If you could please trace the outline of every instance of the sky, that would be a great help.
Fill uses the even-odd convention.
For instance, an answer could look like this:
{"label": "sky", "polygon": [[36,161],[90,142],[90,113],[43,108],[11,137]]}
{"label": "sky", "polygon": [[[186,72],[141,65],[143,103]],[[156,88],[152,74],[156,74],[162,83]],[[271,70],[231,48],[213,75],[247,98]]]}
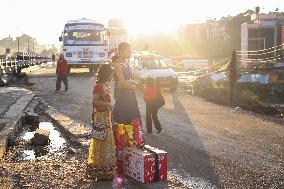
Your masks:
{"label": "sky", "polygon": [[284,12],[284,5],[283,0],[194,0],[196,1],[188,0],[99,0],[33,0],[1,0],[0,23],[1,23],[0,32],[0,38],[11,36],[12,37],[20,36],[23,32],[36,38],[39,42],[47,44],[58,44],[58,39],[63,29],[65,23],[69,20],[83,18],[88,18],[107,24],[108,19],[115,18],[124,19],[125,23],[130,35],[145,34],[149,34],[157,32],[174,32],[181,25],[189,23],[200,22],[212,18],[218,18],[229,15],[235,15],[249,9],[253,9],[257,6],[260,6],[262,12],[274,11],[277,8]]}

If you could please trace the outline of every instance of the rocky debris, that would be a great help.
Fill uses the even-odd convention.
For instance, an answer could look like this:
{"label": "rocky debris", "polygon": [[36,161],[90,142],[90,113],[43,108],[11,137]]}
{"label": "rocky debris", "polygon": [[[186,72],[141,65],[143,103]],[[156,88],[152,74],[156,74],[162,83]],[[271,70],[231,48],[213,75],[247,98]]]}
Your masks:
{"label": "rocky debris", "polygon": [[40,103],[39,99],[36,97],[34,97],[32,101],[29,104],[23,111],[24,114],[25,112],[25,115],[23,119],[23,124],[30,125],[32,130],[34,131],[35,130],[39,127],[39,117],[35,110]]}
{"label": "rocky debris", "polygon": [[3,68],[2,70],[0,66],[0,86],[6,86],[8,83],[8,78],[6,74],[5,75],[4,70]]}
{"label": "rocky debris", "polygon": [[35,112],[39,114],[43,114],[48,108],[48,106],[43,102],[45,101],[40,100],[38,105],[36,106],[35,111]]}
{"label": "rocky debris", "polygon": [[32,144],[38,146],[43,146],[48,145],[49,141],[49,134],[51,134],[47,131],[41,129],[37,129],[35,133],[33,138],[32,139]]}
{"label": "rocky debris", "polygon": [[25,125],[29,125],[27,126],[33,131],[34,131],[39,128],[39,122],[40,124],[39,117],[39,116],[35,114],[32,115],[26,114],[23,120],[23,124]]}
{"label": "rocky debris", "polygon": [[5,123],[0,123],[0,131],[5,127]]}
{"label": "rocky debris", "polygon": [[8,82],[8,80],[7,76],[3,75],[1,76],[0,77],[0,86],[6,86]]}
{"label": "rocky debris", "polygon": [[9,68],[7,68],[1,69],[1,66],[0,69],[0,86],[14,86],[23,85],[27,83],[28,83],[28,78],[26,74],[24,73],[23,73],[19,75],[14,74],[12,70]]}

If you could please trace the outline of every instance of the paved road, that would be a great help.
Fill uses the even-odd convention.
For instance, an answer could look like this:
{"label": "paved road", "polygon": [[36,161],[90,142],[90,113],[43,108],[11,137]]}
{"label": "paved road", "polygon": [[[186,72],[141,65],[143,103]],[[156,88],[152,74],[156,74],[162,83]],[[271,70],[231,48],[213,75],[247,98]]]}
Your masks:
{"label": "paved road", "polygon": [[14,87],[7,87],[9,88],[4,87],[0,87],[0,118],[4,115],[12,104],[16,103],[17,100],[24,95],[25,95],[29,92],[27,90]]}
{"label": "paved road", "polygon": [[[239,112],[227,107],[220,106],[186,94],[181,91],[174,93],[164,91],[166,106],[161,110],[159,114],[163,129],[161,134],[145,135],[146,143],[168,151],[169,161],[169,174],[177,183],[181,183],[188,188],[284,188],[284,127],[276,122],[277,120],[243,111]],[[28,87],[38,95],[42,97],[51,105],[59,111],[68,115],[74,119],[85,123],[89,122],[90,118],[92,91],[95,81],[95,77],[89,73],[87,69],[73,69],[69,77],[69,82],[70,88],[68,92],[54,93],[56,78],[54,74],[54,68],[45,68],[27,73],[30,77],[29,82],[35,84]],[[137,96],[142,117],[145,121],[145,108],[141,91],[137,91]]]}

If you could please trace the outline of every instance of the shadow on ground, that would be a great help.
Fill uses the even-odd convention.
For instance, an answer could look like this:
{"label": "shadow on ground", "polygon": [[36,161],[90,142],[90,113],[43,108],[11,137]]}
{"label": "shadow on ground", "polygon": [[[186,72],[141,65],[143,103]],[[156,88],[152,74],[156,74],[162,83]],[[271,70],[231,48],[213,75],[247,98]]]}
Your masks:
{"label": "shadow on ground", "polygon": [[[148,144],[155,146],[168,152],[169,175],[177,185],[181,183],[187,188],[221,188],[219,181],[218,175],[216,175],[212,166],[210,162],[209,157],[204,148],[204,145],[202,139],[198,134],[194,127],[189,115],[182,116],[183,118],[182,122],[178,124],[173,123],[173,120],[178,120],[179,116],[177,115],[186,114],[186,110],[183,104],[178,97],[178,93],[174,93],[169,91],[165,91],[165,95],[169,96],[172,98],[174,106],[174,111],[176,115],[172,115],[174,113],[172,112],[168,114],[176,117],[177,119],[168,120],[167,124],[166,122],[161,124],[165,126],[168,124],[172,124],[165,130],[170,130],[160,134],[146,135],[145,139]],[[182,132],[184,132],[187,139],[188,143],[178,139],[179,135],[177,134]]]}

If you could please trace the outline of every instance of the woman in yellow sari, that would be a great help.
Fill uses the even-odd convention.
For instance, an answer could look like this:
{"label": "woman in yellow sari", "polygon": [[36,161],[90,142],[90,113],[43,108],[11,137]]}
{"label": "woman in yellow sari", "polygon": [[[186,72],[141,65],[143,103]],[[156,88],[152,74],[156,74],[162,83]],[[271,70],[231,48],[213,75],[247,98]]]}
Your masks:
{"label": "woman in yellow sari", "polygon": [[[111,179],[115,177],[117,173],[116,158],[115,140],[113,135],[111,115],[112,111],[111,99],[110,90],[110,86],[109,82],[112,80],[113,74],[113,68],[108,64],[104,64],[106,65],[101,65],[98,73],[97,82],[94,88],[93,93],[93,104],[94,112],[93,119],[94,133],[96,129],[96,131],[101,132],[105,134],[103,138],[95,138],[91,139],[89,150],[89,155],[87,167],[88,174],[95,179],[100,179],[98,180],[107,179]],[[104,127],[97,128],[97,123]]]}

